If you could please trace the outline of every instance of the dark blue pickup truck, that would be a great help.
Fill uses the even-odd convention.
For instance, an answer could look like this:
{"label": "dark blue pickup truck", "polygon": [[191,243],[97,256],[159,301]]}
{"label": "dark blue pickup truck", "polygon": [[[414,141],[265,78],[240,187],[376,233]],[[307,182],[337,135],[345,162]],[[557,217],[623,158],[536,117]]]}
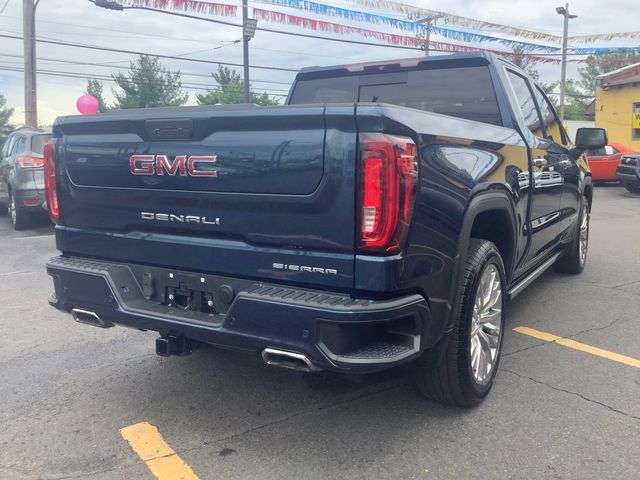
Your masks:
{"label": "dark blue pickup truck", "polygon": [[534,81],[511,64],[486,53],[446,56],[301,70],[284,107],[217,106],[115,111],[89,117],[57,118],[46,152],[46,177],[49,211],[56,224],[57,248],[63,253],[46,264],[56,289],[48,301],[56,308],[71,313],[77,321],[101,327],[120,325],[159,332],[156,348],[160,355],[185,355],[200,342],[259,354],[267,364],[304,371],[371,372],[414,361],[419,388],[432,399],[461,406],[474,405],[488,394],[500,357],[507,301],[553,264],[563,272],[580,273],[586,261],[592,182],[583,151],[606,145],[606,133],[599,129],[582,129],[573,147],[547,97]]}

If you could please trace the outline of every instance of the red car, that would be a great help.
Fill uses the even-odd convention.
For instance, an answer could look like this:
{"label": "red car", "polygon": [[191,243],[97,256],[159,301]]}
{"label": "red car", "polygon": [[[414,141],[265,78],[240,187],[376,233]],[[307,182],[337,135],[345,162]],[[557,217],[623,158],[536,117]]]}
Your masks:
{"label": "red car", "polygon": [[623,154],[635,153],[633,150],[623,145],[615,143],[612,143],[602,148],[595,150],[590,150],[586,152],[588,161],[592,174],[593,180],[610,181],[617,181],[616,175],[616,171],[620,163],[620,159]]}

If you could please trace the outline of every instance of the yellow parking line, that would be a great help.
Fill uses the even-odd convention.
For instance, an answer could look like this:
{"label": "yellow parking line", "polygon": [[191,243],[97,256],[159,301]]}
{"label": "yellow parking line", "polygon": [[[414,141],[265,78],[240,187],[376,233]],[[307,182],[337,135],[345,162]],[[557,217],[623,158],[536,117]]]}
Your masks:
{"label": "yellow parking line", "polygon": [[191,469],[173,450],[164,440],[156,427],[146,422],[142,422],[137,424],[120,429],[120,433],[124,439],[128,442],[133,450],[146,464],[158,480],[200,480]]}
{"label": "yellow parking line", "polygon": [[628,356],[622,355],[595,347],[569,339],[526,327],[521,326],[514,328],[514,331],[545,341],[559,344],[567,347],[611,360],[617,362],[637,368],[640,368],[640,360]]}

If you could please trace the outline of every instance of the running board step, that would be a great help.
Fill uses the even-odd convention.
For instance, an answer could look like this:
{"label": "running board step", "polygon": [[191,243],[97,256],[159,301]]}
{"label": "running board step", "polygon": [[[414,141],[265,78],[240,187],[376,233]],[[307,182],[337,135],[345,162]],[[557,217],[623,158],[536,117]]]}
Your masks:
{"label": "running board step", "polygon": [[513,287],[508,291],[508,295],[511,300],[520,293],[528,286],[532,283],[540,276],[550,267],[554,264],[557,259],[562,255],[562,251],[555,254]]}

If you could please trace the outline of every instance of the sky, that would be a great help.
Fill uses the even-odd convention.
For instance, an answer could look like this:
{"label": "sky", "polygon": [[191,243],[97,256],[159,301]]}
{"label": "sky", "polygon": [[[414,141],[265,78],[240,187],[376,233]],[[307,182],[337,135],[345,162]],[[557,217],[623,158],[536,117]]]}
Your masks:
{"label": "sky", "polygon": [[[110,11],[96,7],[87,0],[41,0],[37,10],[36,29],[38,38],[71,42],[144,52],[242,64],[242,45],[234,42],[242,36],[239,28],[142,10]],[[39,123],[49,126],[57,116],[76,114],[75,100],[84,92],[87,80],[44,75],[46,71],[67,72],[73,75],[104,75],[125,71],[136,55],[83,49],[38,43],[38,97]],[[330,65],[421,56],[421,51],[348,44],[258,31],[250,44],[250,64],[298,69],[309,65]],[[560,35],[562,31],[562,17],[554,11],[561,3],[557,0],[496,0],[468,1],[460,0],[404,0],[405,3],[467,17]],[[637,20],[636,2],[621,0],[607,2],[605,15],[602,0],[580,0],[570,4],[571,13],[579,16],[570,22],[570,34],[585,34],[640,30]],[[9,68],[22,68],[23,41],[0,37],[0,93],[4,94],[10,107],[15,108],[14,123],[21,124],[24,119],[23,73],[5,70]],[[165,66],[183,72],[182,82],[189,84],[189,104],[196,104],[195,94],[216,86],[209,76],[218,65],[177,60],[161,60]],[[296,73],[251,68],[250,77],[254,90],[285,95]],[[0,34],[22,35],[22,0],[0,0]],[[298,10],[274,7],[250,2],[250,6],[392,33],[409,34],[388,27],[319,16]],[[539,64],[538,68],[543,82],[558,81],[560,76],[560,65]],[[259,26],[281,30],[327,36],[331,34],[260,21]],[[640,46],[640,38],[599,43],[594,46]],[[321,3],[357,10],[364,7],[335,0],[316,0]],[[111,103],[113,82],[105,81],[105,98]],[[341,35],[337,38],[377,42],[357,35]],[[568,78],[578,78],[578,66],[569,64]],[[211,18],[240,24],[240,17],[210,17]],[[481,47],[497,49],[509,49],[497,43],[483,43]],[[402,18],[398,12],[376,10],[376,13]],[[217,0],[218,2],[239,5],[241,0]],[[431,39],[460,43],[435,36]],[[482,31],[489,35],[501,35],[495,32]],[[79,62],[102,65],[78,65]]]}

